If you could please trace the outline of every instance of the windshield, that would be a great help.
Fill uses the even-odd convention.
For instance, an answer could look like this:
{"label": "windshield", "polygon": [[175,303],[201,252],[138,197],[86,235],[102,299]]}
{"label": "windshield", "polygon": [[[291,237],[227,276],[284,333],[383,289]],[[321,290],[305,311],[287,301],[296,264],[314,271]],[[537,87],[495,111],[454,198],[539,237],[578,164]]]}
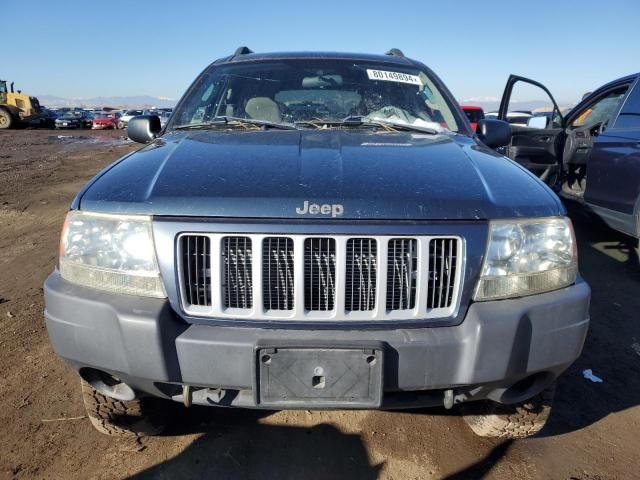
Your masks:
{"label": "windshield", "polygon": [[458,124],[446,100],[426,72],[410,66],[349,60],[294,59],[274,61],[244,62],[213,67],[203,75],[173,115],[172,127],[200,124],[213,121],[221,117],[238,118],[294,125],[301,122],[336,123],[355,118],[367,122],[389,122],[458,132]]}

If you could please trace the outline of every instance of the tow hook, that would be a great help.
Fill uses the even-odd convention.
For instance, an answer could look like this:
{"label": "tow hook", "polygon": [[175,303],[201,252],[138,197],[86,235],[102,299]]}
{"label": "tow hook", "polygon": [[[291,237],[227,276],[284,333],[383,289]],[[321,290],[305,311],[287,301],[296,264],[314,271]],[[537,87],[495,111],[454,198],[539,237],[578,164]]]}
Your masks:
{"label": "tow hook", "polygon": [[448,389],[444,391],[444,396],[443,400],[444,408],[448,410],[452,408],[454,403],[454,398],[453,391],[452,389]]}
{"label": "tow hook", "polygon": [[183,398],[183,403],[185,407],[189,408],[192,404],[192,390],[190,385],[183,385],[183,390],[182,394]]}

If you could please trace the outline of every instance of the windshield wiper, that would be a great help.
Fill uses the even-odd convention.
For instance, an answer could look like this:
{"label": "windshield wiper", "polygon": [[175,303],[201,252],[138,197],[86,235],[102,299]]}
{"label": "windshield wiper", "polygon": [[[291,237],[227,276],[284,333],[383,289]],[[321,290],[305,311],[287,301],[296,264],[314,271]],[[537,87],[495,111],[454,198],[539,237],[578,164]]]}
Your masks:
{"label": "windshield wiper", "polygon": [[[375,118],[377,119],[363,120],[363,123],[371,125],[376,125],[393,129],[398,130],[410,131],[414,131],[436,135],[442,132],[430,127],[428,127],[410,124],[408,123],[396,122],[389,120],[379,119]],[[349,119],[354,117],[346,117]]]}
{"label": "windshield wiper", "polygon": [[373,120],[365,120],[360,116],[349,116],[340,121],[334,120],[314,120],[295,122],[295,126],[312,126],[319,129],[333,127],[379,127],[390,132],[403,130],[406,131],[414,131],[431,134],[435,135],[441,133],[433,128],[377,119]]}
{"label": "windshield wiper", "polygon": [[219,116],[213,118],[211,121],[198,123],[179,125],[172,128],[176,130],[191,129],[203,129],[221,127],[253,127],[272,128],[286,130],[292,130],[296,127],[287,124],[262,120],[228,116]]}
{"label": "windshield wiper", "polygon": [[293,124],[297,127],[313,127],[317,129],[320,129],[332,127],[355,127],[370,126],[364,122],[360,120],[326,120],[317,119],[311,120],[298,121]]}

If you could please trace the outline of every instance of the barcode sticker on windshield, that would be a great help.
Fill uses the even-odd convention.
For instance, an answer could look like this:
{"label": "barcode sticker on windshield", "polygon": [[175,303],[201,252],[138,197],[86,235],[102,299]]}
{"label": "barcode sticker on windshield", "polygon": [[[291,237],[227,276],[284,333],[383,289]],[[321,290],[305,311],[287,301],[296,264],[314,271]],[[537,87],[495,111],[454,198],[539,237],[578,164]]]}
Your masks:
{"label": "barcode sticker on windshield", "polygon": [[401,72],[385,71],[381,70],[367,69],[368,78],[371,80],[389,81],[417,85],[421,86],[422,82],[419,76],[415,75],[406,74]]}

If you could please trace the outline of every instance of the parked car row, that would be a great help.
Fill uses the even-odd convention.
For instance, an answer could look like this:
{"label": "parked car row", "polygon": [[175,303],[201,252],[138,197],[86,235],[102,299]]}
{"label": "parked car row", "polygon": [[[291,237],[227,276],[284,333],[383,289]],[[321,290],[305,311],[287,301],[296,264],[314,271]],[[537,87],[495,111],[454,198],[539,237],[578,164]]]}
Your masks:
{"label": "parked car row", "polygon": [[97,130],[102,129],[121,129],[126,128],[129,120],[135,116],[144,115],[156,115],[160,117],[162,125],[165,125],[173,110],[167,108],[159,109],[147,109],[119,110],[110,108],[98,109],[61,108],[59,109],[43,109],[44,115],[31,122],[29,126],[43,128],[70,129],[80,129],[89,128]]}

